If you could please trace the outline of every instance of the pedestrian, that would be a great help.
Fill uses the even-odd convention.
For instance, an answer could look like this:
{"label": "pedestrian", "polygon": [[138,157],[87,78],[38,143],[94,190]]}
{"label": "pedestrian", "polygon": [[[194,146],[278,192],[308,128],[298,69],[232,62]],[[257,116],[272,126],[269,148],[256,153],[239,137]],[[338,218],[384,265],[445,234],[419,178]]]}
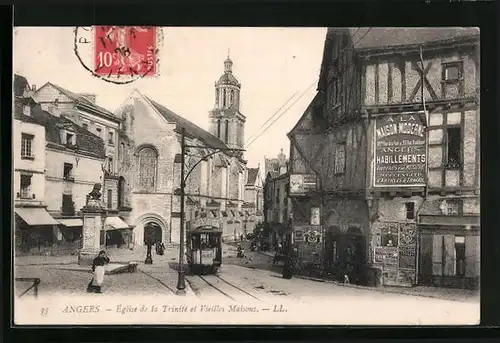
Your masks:
{"label": "pedestrian", "polygon": [[240,237],[240,241],[243,242],[244,238],[243,234],[241,234]]}
{"label": "pedestrian", "polygon": [[289,253],[286,257],[285,262],[283,268],[282,274],[283,278],[287,279],[291,279],[293,275],[293,257]]}
{"label": "pedestrian", "polygon": [[104,279],[105,272],[104,265],[109,263],[110,259],[106,256],[106,252],[103,250],[101,250],[96,258],[93,259],[92,268],[93,276],[87,287],[87,292],[102,293],[101,289]]}

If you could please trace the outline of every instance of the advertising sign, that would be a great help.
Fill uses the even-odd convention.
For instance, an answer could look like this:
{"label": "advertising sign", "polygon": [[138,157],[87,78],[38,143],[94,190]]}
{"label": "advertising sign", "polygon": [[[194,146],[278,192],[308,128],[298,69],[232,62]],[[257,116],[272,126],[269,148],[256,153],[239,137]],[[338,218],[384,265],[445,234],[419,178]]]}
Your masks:
{"label": "advertising sign", "polygon": [[400,246],[399,249],[399,266],[400,268],[409,269],[415,269],[416,267],[416,245],[410,245],[408,246]]}
{"label": "advertising sign", "polygon": [[310,224],[313,225],[320,225],[320,208],[318,207],[315,207],[311,208],[311,219]]}
{"label": "advertising sign", "polygon": [[374,177],[374,187],[396,187],[425,186],[427,158],[425,144],[425,128],[422,121],[423,112],[416,112],[414,113],[382,116],[376,118],[376,129],[374,137],[375,141],[375,153],[374,160],[375,164]]}
{"label": "advertising sign", "polygon": [[290,196],[304,195],[308,192],[316,190],[316,175],[312,174],[290,174]]}
{"label": "advertising sign", "polygon": [[299,226],[293,226],[294,236],[295,243],[312,242],[311,238],[315,237],[314,238],[314,242],[321,242],[322,230],[322,226],[318,225],[303,225]]}
{"label": "advertising sign", "polygon": [[391,247],[377,246],[376,248],[375,246],[375,251],[374,262],[378,263],[382,263],[386,265],[392,265],[397,266],[398,264],[398,248],[396,247]]}

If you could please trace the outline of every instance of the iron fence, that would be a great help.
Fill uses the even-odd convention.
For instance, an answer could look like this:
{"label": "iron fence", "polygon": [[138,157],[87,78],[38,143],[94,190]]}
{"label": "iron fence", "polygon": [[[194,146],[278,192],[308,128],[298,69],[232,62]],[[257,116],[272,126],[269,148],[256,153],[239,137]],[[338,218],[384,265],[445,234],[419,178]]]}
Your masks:
{"label": "iron fence", "polygon": [[18,296],[19,298],[23,296],[29,292],[32,288],[34,291],[34,295],[36,299],[38,296],[38,287],[40,283],[41,282],[39,278],[15,278],[15,281],[18,282],[30,282],[32,283],[23,293]]}

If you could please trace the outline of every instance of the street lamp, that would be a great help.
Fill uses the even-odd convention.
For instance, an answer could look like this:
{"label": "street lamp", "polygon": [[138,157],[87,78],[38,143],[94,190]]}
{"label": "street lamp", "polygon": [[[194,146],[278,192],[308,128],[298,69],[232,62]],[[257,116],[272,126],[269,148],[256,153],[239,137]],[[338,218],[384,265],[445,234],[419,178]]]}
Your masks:
{"label": "street lamp", "polygon": [[[185,239],[184,219],[185,215],[184,205],[185,199],[185,188],[187,179],[191,173],[201,161],[206,161],[208,157],[224,151],[244,151],[244,149],[214,148],[209,146],[189,145],[185,145],[185,128],[181,128],[181,154],[176,154],[174,161],[174,163],[181,163],[180,180],[180,189],[175,190],[175,194],[180,196],[180,233],[179,256],[177,291],[177,295],[184,295],[186,286],[185,285],[184,261]],[[215,149],[214,151],[204,156],[189,169],[185,176],[185,158],[186,148],[202,148]]]}

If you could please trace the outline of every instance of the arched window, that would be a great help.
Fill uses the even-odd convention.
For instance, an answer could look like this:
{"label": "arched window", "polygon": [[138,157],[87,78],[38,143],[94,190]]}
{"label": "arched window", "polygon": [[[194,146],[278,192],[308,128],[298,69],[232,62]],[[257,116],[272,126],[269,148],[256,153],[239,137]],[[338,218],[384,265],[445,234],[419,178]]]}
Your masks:
{"label": "arched window", "polygon": [[141,190],[150,191],[154,191],[155,187],[155,179],[157,164],[157,154],[155,150],[151,147],[144,147],[139,150],[138,155],[139,177],[139,186]]}
{"label": "arched window", "polygon": [[234,90],[231,90],[230,93],[230,97],[229,104],[230,106],[233,105],[234,101]]}
{"label": "arched window", "polygon": [[226,107],[226,99],[227,101],[226,96],[226,89],[223,89],[223,107]]}
{"label": "arched window", "polygon": [[226,123],[225,128],[225,142],[228,143],[229,141],[229,121],[224,122]]}
{"label": "arched window", "polygon": [[121,176],[119,177],[118,188],[118,208],[120,208],[124,206],[125,200],[124,202],[125,196],[125,180],[123,176]]}
{"label": "arched window", "polygon": [[219,118],[217,121],[217,137],[220,138],[221,134],[221,121]]}

